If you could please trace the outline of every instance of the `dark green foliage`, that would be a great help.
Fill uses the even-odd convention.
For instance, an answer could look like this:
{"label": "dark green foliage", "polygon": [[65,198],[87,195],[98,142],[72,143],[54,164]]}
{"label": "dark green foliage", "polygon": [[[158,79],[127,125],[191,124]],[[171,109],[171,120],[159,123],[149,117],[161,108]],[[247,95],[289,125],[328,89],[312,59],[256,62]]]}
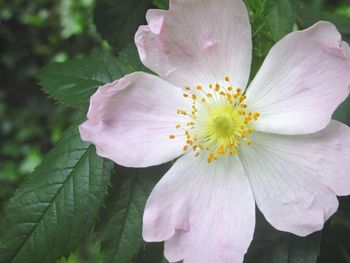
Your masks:
{"label": "dark green foliage", "polygon": [[109,54],[96,55],[82,59],[71,60],[63,63],[51,63],[41,70],[38,76],[44,91],[50,95],[54,99],[64,105],[72,107],[86,107],[88,103],[90,96],[95,92],[98,87],[111,82],[122,77],[127,74],[139,70],[143,70],[143,67],[140,62],[137,53],[136,48],[132,45],[122,52],[118,60]]}
{"label": "dark green foliage", "polygon": [[133,39],[133,37],[139,25],[143,24],[145,21],[145,16],[146,10],[150,8],[152,5],[153,0],[127,0],[129,1],[121,0],[96,0],[95,13],[94,19],[96,26],[101,35],[117,50],[119,50],[127,46]]}
{"label": "dark green foliage", "polygon": [[316,263],[320,247],[321,235],[320,233],[316,233],[304,238],[295,236],[291,234],[274,229],[265,219],[261,213],[257,210],[257,222],[253,241],[245,258],[245,263]]}
{"label": "dark green foliage", "polygon": [[291,234],[285,234],[283,238],[280,239],[278,243],[275,244],[269,248],[258,254],[250,260],[247,260],[247,263],[316,263],[319,253],[321,236],[319,232],[303,238],[294,236]]}
{"label": "dark green foliage", "polygon": [[47,156],[43,162],[21,187],[17,191],[9,203],[2,228],[3,234],[0,240],[0,263],[32,263],[43,262],[47,263],[54,262],[61,257],[76,249],[79,244],[92,228],[97,218],[98,211],[104,202],[104,197],[107,189],[112,168],[111,163],[104,160],[96,155],[94,147],[81,141],[76,127],[69,129],[58,144]]}
{"label": "dark green foliage", "polygon": [[142,230],[142,217],[145,204],[148,197],[156,183],[169,167],[169,165],[164,165],[160,166],[143,169],[129,169],[121,167],[117,169],[117,174],[123,175],[124,179],[115,196],[112,195],[113,200],[111,205],[107,207],[110,217],[103,229],[100,236],[101,244],[101,251],[104,256],[105,262],[116,263],[128,263],[132,261],[138,253],[144,243],[142,239],[141,228]]}
{"label": "dark green foliage", "polygon": [[274,0],[276,1],[271,1],[268,14],[266,18],[268,26],[272,34],[274,41],[276,42],[286,35],[289,32],[293,31],[293,26],[295,21],[294,18],[294,11],[291,4],[289,0]]}
{"label": "dark green foliage", "polygon": [[267,251],[261,256],[257,262],[276,263],[309,263],[316,262],[319,254],[321,236],[319,232],[306,237],[302,238],[294,236],[290,234],[275,247],[269,251]]}

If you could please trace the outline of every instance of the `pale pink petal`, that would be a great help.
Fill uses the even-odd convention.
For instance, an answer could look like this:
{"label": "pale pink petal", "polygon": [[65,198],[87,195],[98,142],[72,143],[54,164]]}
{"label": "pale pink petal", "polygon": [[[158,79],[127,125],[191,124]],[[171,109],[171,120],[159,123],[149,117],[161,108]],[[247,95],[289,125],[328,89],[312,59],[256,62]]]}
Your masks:
{"label": "pale pink petal", "polygon": [[161,164],[177,157],[182,154],[183,143],[184,141],[183,136],[170,140],[169,135],[183,135],[180,131],[175,129],[175,124],[184,124],[188,118],[177,115],[177,109],[192,107],[183,97],[180,89],[154,75],[138,72],[126,76],[119,80],[99,88],[97,92],[91,97],[90,107],[87,115],[88,120],[79,127],[82,140],[88,141],[96,145],[97,152],[100,156],[108,158],[121,165],[131,167],[143,167]]}
{"label": "pale pink petal", "polygon": [[350,50],[348,45],[341,41],[341,37],[335,26],[327,22],[320,22],[305,30],[291,33],[276,44],[267,56],[263,65],[247,91],[247,103],[251,111],[257,111],[261,113],[261,117],[255,125],[255,129],[266,132],[285,134],[304,134],[316,132],[327,126],[333,113],[337,107],[349,95],[350,81]]}
{"label": "pale pink petal", "polygon": [[256,132],[252,139],[252,145],[243,147],[240,152],[240,157],[253,189],[254,196],[258,206],[267,219],[275,228],[302,236],[307,235],[322,228],[325,221],[337,210],[338,204],[336,195],[350,195],[350,128],[343,124],[332,120],[328,127],[320,132],[310,135],[288,136]]}
{"label": "pale pink petal", "polygon": [[242,263],[244,255],[253,237],[255,222],[255,206],[254,201],[248,180],[237,157],[229,158],[223,158],[211,164],[207,163],[204,157],[195,158],[189,153],[180,158],[155,187],[146,204],[143,221],[143,236],[146,241],[151,242],[165,241],[165,256],[171,262],[184,261],[184,263],[210,263],[214,262],[233,263]]}
{"label": "pale pink petal", "polygon": [[164,78],[181,87],[188,85],[193,86],[201,84],[205,85],[217,81],[222,81],[226,75],[230,76],[233,84],[245,88],[249,76],[252,51],[251,31],[248,14],[244,3],[240,0],[170,0],[170,10],[149,10],[146,16],[148,25],[140,27],[134,38],[142,61],[146,66]]}

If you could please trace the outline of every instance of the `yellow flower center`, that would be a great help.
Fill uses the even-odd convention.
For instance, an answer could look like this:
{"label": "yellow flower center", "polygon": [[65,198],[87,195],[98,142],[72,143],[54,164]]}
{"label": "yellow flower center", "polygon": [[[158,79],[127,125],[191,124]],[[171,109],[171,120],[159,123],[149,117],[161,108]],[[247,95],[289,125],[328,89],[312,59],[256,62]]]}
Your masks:
{"label": "yellow flower center", "polygon": [[242,92],[240,88],[233,89],[229,77],[225,77],[224,84],[210,84],[208,89],[204,89],[201,85],[194,88],[186,86],[183,96],[192,100],[192,107],[190,110],[186,109],[178,109],[177,114],[188,116],[190,119],[185,128],[178,123],[175,128],[183,134],[169,136],[170,140],[183,135],[185,143],[183,150],[186,151],[192,149],[196,157],[202,154],[206,154],[206,158],[209,164],[221,156],[237,154],[238,149],[243,142],[250,146],[251,141],[248,137],[253,131],[253,122],[260,117],[259,113],[246,112],[247,106],[244,102],[246,97]]}

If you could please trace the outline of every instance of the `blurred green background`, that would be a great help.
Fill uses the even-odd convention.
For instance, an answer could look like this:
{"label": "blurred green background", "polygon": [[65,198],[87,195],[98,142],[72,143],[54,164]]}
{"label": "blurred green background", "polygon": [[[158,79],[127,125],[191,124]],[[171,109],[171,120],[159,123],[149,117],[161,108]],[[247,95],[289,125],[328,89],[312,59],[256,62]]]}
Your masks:
{"label": "blurred green background", "polygon": [[74,117],[74,112],[54,104],[41,90],[35,77],[39,69],[46,64],[52,61],[62,62],[72,57],[84,57],[95,50],[99,50],[107,46],[97,33],[92,21],[93,0],[61,0],[57,1],[47,0],[28,1],[24,0],[0,1],[0,111],[0,204],[9,197],[20,181],[34,169],[41,161],[43,156],[60,137],[62,133]]}
{"label": "blurred green background", "polygon": [[[0,0],[0,218],[4,206],[18,185],[41,161],[43,157],[59,139],[63,132],[76,117],[74,110],[61,107],[48,98],[41,90],[36,77],[38,70],[46,64],[53,61],[62,62],[75,57],[85,57],[93,53],[111,49],[107,42],[98,34],[93,22],[93,13],[95,0]],[[335,0],[298,1],[290,1],[296,4],[296,26],[302,28],[306,27],[319,20],[330,20],[336,24],[346,40],[350,42],[350,0]],[[71,263],[81,262],[100,262],[98,250],[87,242],[78,253],[73,254],[67,261]],[[266,54],[265,44],[268,39],[255,39],[257,57],[263,58]],[[343,105],[343,109],[337,112],[337,119],[349,122],[348,106]],[[259,16],[254,16],[252,20],[253,27],[259,24]],[[156,1],[160,7],[164,1]]]}
{"label": "blurred green background", "polygon": [[[21,181],[39,165],[43,157],[60,138],[64,131],[76,117],[74,110],[61,107],[48,98],[41,90],[36,77],[38,70],[46,64],[53,61],[63,62],[71,58],[87,56],[97,50],[108,49],[108,45],[97,33],[93,23],[93,14],[94,0],[36,0],[32,1],[22,0],[0,0],[0,217],[5,204]],[[73,255],[68,262],[86,262],[82,252],[82,256]],[[95,263],[94,257],[87,256]],[[90,255],[90,251],[85,252]]]}

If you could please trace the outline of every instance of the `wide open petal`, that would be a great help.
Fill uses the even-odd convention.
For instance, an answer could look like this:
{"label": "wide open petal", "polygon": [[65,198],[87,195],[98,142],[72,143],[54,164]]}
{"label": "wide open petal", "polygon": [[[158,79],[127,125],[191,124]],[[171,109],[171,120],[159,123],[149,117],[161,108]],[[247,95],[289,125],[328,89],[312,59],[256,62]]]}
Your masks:
{"label": "wide open petal", "polygon": [[348,45],[341,41],[341,37],[335,26],[327,22],[320,22],[305,30],[291,33],[276,44],[267,56],[260,70],[247,91],[247,103],[252,111],[257,111],[261,113],[261,118],[255,123],[255,129],[266,132],[285,134],[304,134],[316,132],[327,126],[334,111],[337,107],[349,94],[350,82],[350,50]]}
{"label": "wide open petal", "polygon": [[241,0],[170,0],[170,10],[149,10],[146,16],[148,25],[140,27],[135,37],[135,41],[138,48],[141,59],[144,64],[162,77],[181,87],[188,85],[193,86],[201,84],[205,85],[212,82],[223,80],[226,75],[230,76],[233,84],[245,88],[249,77],[252,51],[251,29],[246,7]]}
{"label": "wide open petal", "polygon": [[252,139],[252,146],[242,147],[240,154],[241,160],[249,178],[257,205],[270,223],[277,229],[303,236],[318,230],[322,229],[324,222],[337,210],[338,204],[336,195],[350,195],[350,128],[343,124],[332,120],[328,127],[320,132],[310,135],[291,136],[262,133],[257,132]]}
{"label": "wide open petal", "polygon": [[101,156],[108,158],[121,165],[131,167],[144,167],[161,164],[177,157],[182,154],[183,137],[177,137],[173,140],[168,139],[170,134],[178,135],[181,132],[175,129],[176,124],[183,124],[188,118],[184,116],[177,115],[177,109],[189,108],[188,102],[183,97],[180,89],[154,75],[138,72],[126,76],[123,78],[112,83],[99,88],[97,92],[91,97],[90,106],[87,116],[88,120],[79,127],[81,136],[83,140],[88,141],[96,145],[97,153]]}
{"label": "wide open petal", "polygon": [[171,262],[184,261],[184,263],[211,263],[215,262],[242,263],[244,255],[253,237],[255,222],[255,204],[247,178],[237,157],[229,158],[222,158],[209,165],[203,157],[194,158],[192,154],[188,153],[180,158],[155,187],[146,204],[143,221],[143,236],[146,241],[153,242],[165,241],[165,256]]}

